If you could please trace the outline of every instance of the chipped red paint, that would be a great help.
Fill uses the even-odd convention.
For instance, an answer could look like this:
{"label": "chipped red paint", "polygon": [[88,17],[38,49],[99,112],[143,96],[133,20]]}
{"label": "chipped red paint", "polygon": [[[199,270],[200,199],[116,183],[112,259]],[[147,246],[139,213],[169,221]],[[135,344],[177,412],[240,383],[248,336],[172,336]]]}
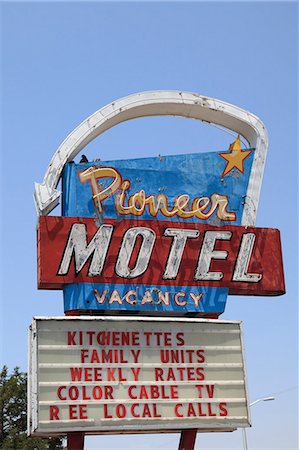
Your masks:
{"label": "chipped red paint", "polygon": [[[66,272],[63,276],[58,274],[73,224],[83,224],[86,231],[86,240],[87,246],[98,230],[97,220],[92,218],[80,218],[47,216],[39,218],[38,231],[38,287],[42,289],[62,289],[64,284],[75,283],[129,283],[133,280],[135,284],[224,287],[229,288],[229,294],[256,295],[282,295],[285,291],[280,238],[279,230],[273,229],[233,226],[215,227],[207,224],[154,221],[130,220],[117,221],[113,219],[106,220],[104,225],[112,225],[112,235],[104,262],[101,274],[97,276],[88,276],[88,272],[93,255],[92,253],[80,270],[76,273],[74,261],[74,253],[69,259],[70,263]],[[143,227],[152,231],[156,236],[152,251],[145,271],[140,275],[133,278],[118,276],[115,270],[119,256],[124,234],[129,230],[138,227]],[[217,281],[195,280],[195,275],[204,238],[207,232],[230,232],[232,237],[228,240],[216,240],[213,250],[222,252],[223,259],[211,259],[208,269],[209,273],[223,273],[222,279]],[[180,230],[195,230],[199,233],[197,237],[186,240],[177,274],[174,279],[163,279],[174,238],[164,234],[166,229],[171,229]],[[252,251],[248,257],[248,266],[245,273],[258,275],[261,279],[255,282],[233,281],[237,263],[240,258],[240,246],[245,234],[254,235],[254,243]],[[141,245],[141,239],[137,238],[128,264],[131,269],[136,265]]]}

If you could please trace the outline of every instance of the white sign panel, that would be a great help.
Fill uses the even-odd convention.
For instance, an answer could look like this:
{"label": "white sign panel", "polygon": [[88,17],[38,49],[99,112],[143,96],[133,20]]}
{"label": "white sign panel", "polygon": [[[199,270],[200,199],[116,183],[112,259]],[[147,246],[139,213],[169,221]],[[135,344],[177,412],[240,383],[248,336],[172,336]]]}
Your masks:
{"label": "white sign panel", "polygon": [[225,431],[249,425],[241,328],[240,322],[195,319],[128,317],[34,318],[30,331],[29,423],[29,433],[37,435],[83,431],[88,434],[179,431],[188,428],[196,428],[200,431]]}

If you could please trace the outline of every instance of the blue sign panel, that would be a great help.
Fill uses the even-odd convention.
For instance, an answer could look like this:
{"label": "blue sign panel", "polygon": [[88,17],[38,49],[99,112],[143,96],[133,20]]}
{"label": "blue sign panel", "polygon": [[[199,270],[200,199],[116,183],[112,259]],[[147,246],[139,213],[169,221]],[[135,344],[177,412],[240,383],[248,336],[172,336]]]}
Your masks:
{"label": "blue sign panel", "polygon": [[79,284],[66,285],[64,292],[65,310],[97,310],[124,311],[146,313],[154,312],[163,313],[177,313],[181,314],[188,313],[220,313],[224,312],[227,294],[227,289],[223,288],[192,287],[164,286],[138,285],[126,285],[96,284],[83,283]]}
{"label": "blue sign panel", "polygon": [[[98,227],[108,219],[114,219],[121,221],[128,219],[135,220],[138,227],[138,220],[150,222],[154,220],[189,223],[196,222],[217,226],[228,225],[240,225],[255,150],[242,150],[233,143],[229,151],[145,158],[126,160],[97,161],[77,164],[73,163],[66,164],[63,176],[63,215],[75,217],[94,217],[98,219]],[[92,310],[93,312],[107,310],[149,312],[170,312],[183,314],[190,313],[206,314],[223,312],[228,291],[224,288],[211,288],[196,286],[167,286],[167,293],[164,286],[136,285],[132,279],[132,284],[102,285],[90,283],[67,285],[64,289],[65,310]]]}
{"label": "blue sign panel", "polygon": [[[63,215],[67,216],[90,217],[96,217],[99,212],[96,203],[92,196],[107,190],[100,203],[103,210],[103,216],[107,218],[141,218],[145,220],[166,220],[175,221],[179,220],[201,222],[213,224],[225,224],[240,225],[254,152],[248,149],[249,154],[243,162],[243,172],[235,167],[228,173],[223,174],[227,163],[223,156],[231,152],[193,154],[98,162],[93,162],[77,164],[73,163],[66,164],[63,176]],[[181,214],[163,214],[163,200],[166,205],[164,209],[168,211],[172,210],[177,197],[188,196],[188,202],[182,209],[190,211],[189,218]],[[147,198],[160,196],[160,205],[156,205],[159,211],[151,211],[151,204],[149,200],[141,211],[136,198],[140,192]],[[219,202],[228,202],[225,209],[228,213],[219,218]],[[139,213],[130,213],[128,204],[135,195],[135,205]],[[213,209],[213,195],[221,197],[218,201],[218,205]],[[198,209],[198,202],[202,209],[202,215],[191,212]],[[92,190],[94,182],[97,186],[97,190]],[[109,173],[105,168],[115,169]],[[98,174],[95,169],[104,169]],[[195,204],[194,199],[200,200]]]}

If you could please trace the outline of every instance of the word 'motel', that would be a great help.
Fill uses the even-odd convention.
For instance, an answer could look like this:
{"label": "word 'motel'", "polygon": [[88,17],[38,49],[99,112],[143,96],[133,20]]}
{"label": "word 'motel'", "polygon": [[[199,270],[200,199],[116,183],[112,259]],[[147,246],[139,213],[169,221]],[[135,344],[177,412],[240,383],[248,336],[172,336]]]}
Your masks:
{"label": "word 'motel'", "polygon": [[[74,223],[72,226],[59,268],[58,275],[64,275],[68,273],[71,261],[74,254],[76,275],[80,272],[91,256],[91,261],[88,271],[88,277],[101,276],[107,256],[113,232],[114,226],[110,224],[102,224],[89,243],[87,243],[87,233],[85,224]],[[149,266],[152,252],[156,241],[156,234],[154,230],[148,227],[132,227],[125,232],[115,264],[115,272],[120,277],[133,279],[145,273]],[[215,244],[217,240],[230,240],[232,236],[232,231],[205,231],[199,255],[197,266],[194,273],[194,280],[218,281],[223,278],[223,273],[219,271],[210,271],[210,266],[212,259],[225,260],[229,253],[225,250],[215,250]],[[171,239],[170,249],[165,269],[163,275],[163,279],[176,279],[187,240],[199,237],[199,230],[189,229],[166,228],[163,234]],[[257,283],[261,280],[262,274],[247,272],[255,240],[255,233],[243,233],[232,277],[232,281],[237,281]],[[142,239],[134,268],[129,265],[138,236]]]}

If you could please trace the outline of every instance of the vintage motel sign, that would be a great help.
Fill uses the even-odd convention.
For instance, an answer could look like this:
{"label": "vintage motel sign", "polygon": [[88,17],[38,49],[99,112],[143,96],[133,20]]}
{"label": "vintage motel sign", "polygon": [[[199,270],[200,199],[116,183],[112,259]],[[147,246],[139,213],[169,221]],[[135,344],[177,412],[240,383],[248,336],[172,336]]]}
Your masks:
{"label": "vintage motel sign", "polygon": [[[41,215],[46,215],[57,202],[59,194],[55,189],[61,175],[63,182],[63,217],[40,217],[38,228],[38,282],[40,288],[64,290],[65,311],[91,311],[95,313],[104,310],[184,314],[193,313],[218,317],[224,310],[227,294],[266,295],[279,295],[285,292],[279,231],[272,229],[258,229],[254,227],[267,144],[267,134],[261,121],[251,114],[231,105],[194,94],[162,91],[131,96],[114,103],[97,112],[75,130],[65,141],[54,156],[42,185],[37,185],[35,194],[37,207]],[[208,153],[80,164],[68,163],[89,141],[110,127],[122,121],[146,115],[179,115],[217,123],[240,133],[249,141],[250,148],[242,149],[239,136],[228,150]]]}
{"label": "vintage motel sign", "polygon": [[237,427],[244,427],[250,425],[243,352],[241,322],[198,319],[127,317],[106,317],[69,318],[65,317],[48,318],[34,317],[30,330],[29,406],[28,427],[31,435],[46,436],[80,431],[86,434],[127,433],[169,432],[193,428],[199,431],[232,431]]}
{"label": "vintage motel sign", "polygon": [[[116,101],[94,113],[69,135],[54,155],[41,184],[36,184],[35,197],[38,214],[38,286],[42,289],[63,289],[65,314],[85,314],[85,318],[34,318],[30,332],[29,433],[42,436],[78,432],[82,434],[167,432],[193,429],[203,431],[229,431],[250,425],[243,355],[241,323],[170,316],[218,317],[224,310],[227,294],[262,295],[281,295],[285,292],[279,230],[254,227],[267,148],[267,133],[261,121],[254,115],[235,106],[192,93],[168,91],[156,91],[133,95]],[[236,132],[238,136],[229,148],[208,153],[76,164],[71,161],[91,140],[118,123],[135,118],[155,115],[172,115],[192,118],[217,124]],[[62,216],[47,216],[59,202],[58,182],[62,179]],[[241,147],[240,134],[248,143],[248,148]],[[140,314],[156,316],[147,319]],[[128,313],[140,313],[129,318]]]}

